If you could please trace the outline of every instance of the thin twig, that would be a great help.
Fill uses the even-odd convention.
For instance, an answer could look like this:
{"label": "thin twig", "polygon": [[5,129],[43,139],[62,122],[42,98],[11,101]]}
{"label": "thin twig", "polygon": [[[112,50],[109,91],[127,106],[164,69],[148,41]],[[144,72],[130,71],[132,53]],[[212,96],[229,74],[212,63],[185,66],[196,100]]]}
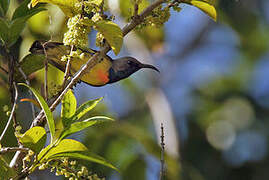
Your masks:
{"label": "thin twig", "polygon": [[30,150],[28,148],[14,147],[2,147],[4,148],[0,148],[0,155],[11,152],[13,152],[19,151],[26,152]]}
{"label": "thin twig", "polygon": [[161,164],[160,173],[159,180],[164,180],[165,174],[165,167],[164,154],[165,150],[164,135],[164,130],[163,123],[161,123],[161,134],[160,139],[161,137],[161,144],[160,142],[161,148],[161,156],[160,160]]}
{"label": "thin twig", "polygon": [[45,70],[44,74],[45,72],[44,76],[45,74],[44,81],[44,96],[47,103],[48,100],[48,83],[47,85],[48,81],[48,60],[47,53],[45,48],[45,44],[42,44],[45,56],[44,67],[45,65]]}
{"label": "thin twig", "polygon": [[[68,60],[66,66],[64,77],[64,78],[62,85],[64,89],[64,85],[65,86],[69,76],[70,76],[70,72],[71,62],[71,57],[72,59],[71,55],[69,59],[68,57]],[[70,56],[73,50],[74,46],[72,45],[71,47],[70,54]]]}
{"label": "thin twig", "polygon": [[8,121],[0,137],[0,141],[1,143],[4,136],[5,135],[8,128],[13,118],[15,111],[17,103],[18,97],[18,92],[17,87],[15,82],[13,82],[13,84],[15,92],[14,103],[12,108],[11,113],[9,117]]}
{"label": "thin twig", "polygon": [[0,65],[0,70],[1,70],[7,74],[8,74],[8,71],[1,66]]}
{"label": "thin twig", "polygon": [[157,7],[163,3],[164,3],[168,0],[158,0],[154,2],[151,5],[144,9],[142,13],[131,19],[131,21],[122,29],[123,35],[124,36],[126,35],[138,25],[144,21],[145,17],[146,17]]}
{"label": "thin twig", "polygon": [[[19,63],[17,63],[17,66],[19,71],[22,75],[25,81],[28,86],[32,86],[30,84],[30,82],[27,76],[22,69]],[[33,103],[30,103],[32,114],[33,118],[35,118],[35,108]],[[32,91],[28,90],[30,91],[28,91],[32,99],[33,99],[34,95],[33,95]]]}

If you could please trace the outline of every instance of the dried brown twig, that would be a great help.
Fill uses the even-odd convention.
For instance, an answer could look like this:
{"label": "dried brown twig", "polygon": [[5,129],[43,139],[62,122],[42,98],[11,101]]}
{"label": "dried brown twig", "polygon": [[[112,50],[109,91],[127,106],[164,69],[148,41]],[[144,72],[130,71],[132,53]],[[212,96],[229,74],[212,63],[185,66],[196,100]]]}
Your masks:
{"label": "dried brown twig", "polygon": [[164,180],[165,174],[165,163],[164,156],[165,150],[164,135],[164,130],[163,123],[161,123],[161,134],[160,139],[161,137],[161,144],[160,142],[161,148],[161,156],[160,160],[161,164],[160,173],[159,180]]}

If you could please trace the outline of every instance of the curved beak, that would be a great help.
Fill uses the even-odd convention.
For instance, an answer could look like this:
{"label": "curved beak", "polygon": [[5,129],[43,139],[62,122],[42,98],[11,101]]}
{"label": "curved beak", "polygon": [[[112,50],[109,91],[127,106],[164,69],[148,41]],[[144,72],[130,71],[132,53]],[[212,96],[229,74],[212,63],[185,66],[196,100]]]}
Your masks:
{"label": "curved beak", "polygon": [[154,70],[160,73],[160,72],[157,68],[152,65],[146,64],[141,64],[141,68],[149,68]]}

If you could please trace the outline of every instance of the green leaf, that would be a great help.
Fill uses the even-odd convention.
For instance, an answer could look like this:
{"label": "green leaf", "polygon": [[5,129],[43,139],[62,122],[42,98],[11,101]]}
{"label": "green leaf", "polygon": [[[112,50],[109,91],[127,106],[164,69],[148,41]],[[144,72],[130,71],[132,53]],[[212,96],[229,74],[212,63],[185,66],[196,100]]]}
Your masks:
{"label": "green leaf", "polygon": [[16,172],[13,168],[10,168],[6,161],[5,161],[3,157],[0,156],[0,176],[2,177],[6,177],[4,178],[9,179],[15,176],[16,176],[17,173]]}
{"label": "green leaf", "polygon": [[9,29],[8,24],[5,19],[1,18],[0,19],[0,40],[3,41],[3,42],[5,45],[8,40]]}
{"label": "green leaf", "polygon": [[77,102],[75,97],[72,91],[73,90],[69,90],[65,95],[62,101],[61,112],[61,117],[64,127],[66,127],[68,123],[69,120],[70,122],[70,119],[69,118],[73,116],[75,114],[76,110]]}
{"label": "green leaf", "polygon": [[70,139],[65,139],[61,141],[60,141],[57,145],[53,147],[53,144],[51,144],[45,148],[38,154],[38,158],[37,158],[41,163],[47,160],[53,156],[54,156],[61,153],[74,152],[86,151],[88,150],[86,146],[85,146],[81,143],[78,141]]}
{"label": "green leaf", "polygon": [[217,20],[217,14],[216,10],[214,6],[209,4],[209,3],[201,1],[196,0],[192,0],[191,2],[190,0],[190,4],[198,8],[208,15],[215,21]]}
{"label": "green leaf", "polygon": [[[24,2],[20,4],[20,5],[15,11],[13,15],[12,20],[10,23],[5,23],[5,25],[7,25],[2,28],[4,28],[8,27],[8,31],[6,32],[4,38],[2,35],[1,37],[2,39],[8,47],[12,46],[17,40],[19,37],[25,26],[27,20],[31,17],[37,13],[47,9],[41,8],[35,8],[29,9],[27,6],[30,1],[29,0],[25,0]],[[1,25],[3,24],[2,22]]]}
{"label": "green leaf", "polygon": [[19,83],[19,85],[22,85],[27,87],[32,91],[39,103],[43,110],[44,110],[47,121],[49,128],[51,136],[51,144],[54,140],[55,130],[55,126],[53,117],[52,113],[49,108],[47,104],[43,98],[34,88],[30,87],[27,85],[23,83]]}
{"label": "green leaf", "polygon": [[[34,54],[29,54],[23,58],[19,63],[20,63],[20,67],[21,67],[23,71],[27,76],[43,68],[44,67],[44,63],[45,57],[44,55]],[[18,81],[22,81],[24,80],[20,72],[16,69],[15,72],[15,79],[18,83]]]}
{"label": "green leaf", "polygon": [[110,163],[103,158],[93,153],[89,152],[65,152],[67,153],[62,153],[56,154],[52,156],[50,156],[50,159],[57,159],[61,157],[66,157],[78,159],[81,159],[97,163],[111,168],[117,171],[118,171],[118,169]]}
{"label": "green leaf", "polygon": [[70,125],[70,127],[63,131],[62,136],[61,134],[60,139],[62,139],[70,135],[82,130],[86,128],[94,125],[97,124],[110,121],[112,121],[114,120],[108,117],[102,116],[95,116],[97,117],[93,117],[80,122],[76,122]]}
{"label": "green leaf", "polygon": [[0,3],[0,8],[2,12],[2,16],[4,16],[6,13],[9,7],[10,1],[11,0],[1,0]]}
{"label": "green leaf", "polygon": [[4,17],[5,14],[4,11],[0,5],[0,17]]}
{"label": "green leaf", "polygon": [[16,42],[19,37],[25,26],[25,22],[27,21],[23,18],[18,18],[14,20],[9,24],[9,30],[8,39],[6,43],[8,47],[10,47]]}
{"label": "green leaf", "polygon": [[80,0],[31,0],[31,3],[34,8],[38,3],[46,2],[44,3],[50,3],[56,5],[69,17],[75,16],[74,15],[79,13],[80,12],[76,12],[75,4],[80,2]]}
{"label": "green leaf", "polygon": [[14,20],[18,18],[26,18],[26,20],[33,16],[34,15],[42,11],[46,10],[46,8],[40,7],[29,8],[28,5],[30,2],[30,0],[25,0],[25,1],[21,3],[19,7],[17,7],[12,16],[12,20]]}
{"label": "green leaf", "polygon": [[96,30],[100,32],[105,38],[111,47],[113,51],[115,54],[116,56],[120,51],[122,46],[123,40],[123,36],[121,28],[116,24],[110,21],[104,20],[103,20],[96,22],[95,25]]}
{"label": "green leaf", "polygon": [[88,101],[80,106],[75,113],[70,119],[72,119],[72,121],[75,121],[79,119],[95,107],[102,99],[102,96],[101,98],[93,100]]}
{"label": "green leaf", "polygon": [[44,128],[39,126],[36,126],[26,131],[19,139],[22,144],[26,147],[32,150],[37,153],[41,151],[41,150],[44,146],[46,141],[46,132]]}

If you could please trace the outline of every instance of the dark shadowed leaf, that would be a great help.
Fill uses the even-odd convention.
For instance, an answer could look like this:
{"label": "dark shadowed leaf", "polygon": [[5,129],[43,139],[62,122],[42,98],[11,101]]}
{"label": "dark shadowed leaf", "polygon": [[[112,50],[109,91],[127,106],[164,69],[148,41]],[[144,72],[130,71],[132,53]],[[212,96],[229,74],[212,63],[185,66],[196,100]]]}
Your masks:
{"label": "dark shadowed leaf", "polygon": [[[45,57],[44,55],[30,54],[29,54],[23,58],[19,63],[20,63],[20,67],[21,67],[23,71],[27,76],[43,68],[44,67],[44,63]],[[24,80],[22,76],[18,70],[16,68],[15,73],[15,79],[16,81],[20,81]]]}
{"label": "dark shadowed leaf", "polygon": [[13,12],[12,20],[16,20],[15,19],[23,17],[23,18],[27,18],[27,19],[39,12],[47,9],[38,7],[30,8],[29,9],[28,5],[30,2],[30,0],[26,0],[20,4],[18,8],[17,7],[14,13]]}
{"label": "dark shadowed leaf", "polygon": [[6,13],[9,7],[10,1],[11,0],[1,0],[0,3],[0,15],[4,16]]}
{"label": "dark shadowed leaf", "polygon": [[8,24],[5,19],[4,19],[0,17],[0,39],[5,45],[8,40],[8,36],[9,32]]}
{"label": "dark shadowed leaf", "polygon": [[7,162],[0,156],[0,176],[1,178],[6,177],[4,178],[8,179],[15,176],[16,175],[16,171],[14,169],[10,168]]}
{"label": "dark shadowed leaf", "polygon": [[[38,7],[29,9],[27,6],[30,1],[29,0],[25,0],[24,2],[20,4],[20,5],[15,11],[13,15],[12,20],[10,23],[6,23],[6,24],[8,28],[8,33],[5,33],[4,39],[2,35],[1,37],[9,48],[10,47],[16,42],[24,28],[27,20],[31,17],[37,13],[41,11],[46,10],[45,8],[40,8]],[[2,22],[1,25],[3,24]],[[6,27],[1,27],[4,28]],[[2,31],[1,28],[0,30]]]}

